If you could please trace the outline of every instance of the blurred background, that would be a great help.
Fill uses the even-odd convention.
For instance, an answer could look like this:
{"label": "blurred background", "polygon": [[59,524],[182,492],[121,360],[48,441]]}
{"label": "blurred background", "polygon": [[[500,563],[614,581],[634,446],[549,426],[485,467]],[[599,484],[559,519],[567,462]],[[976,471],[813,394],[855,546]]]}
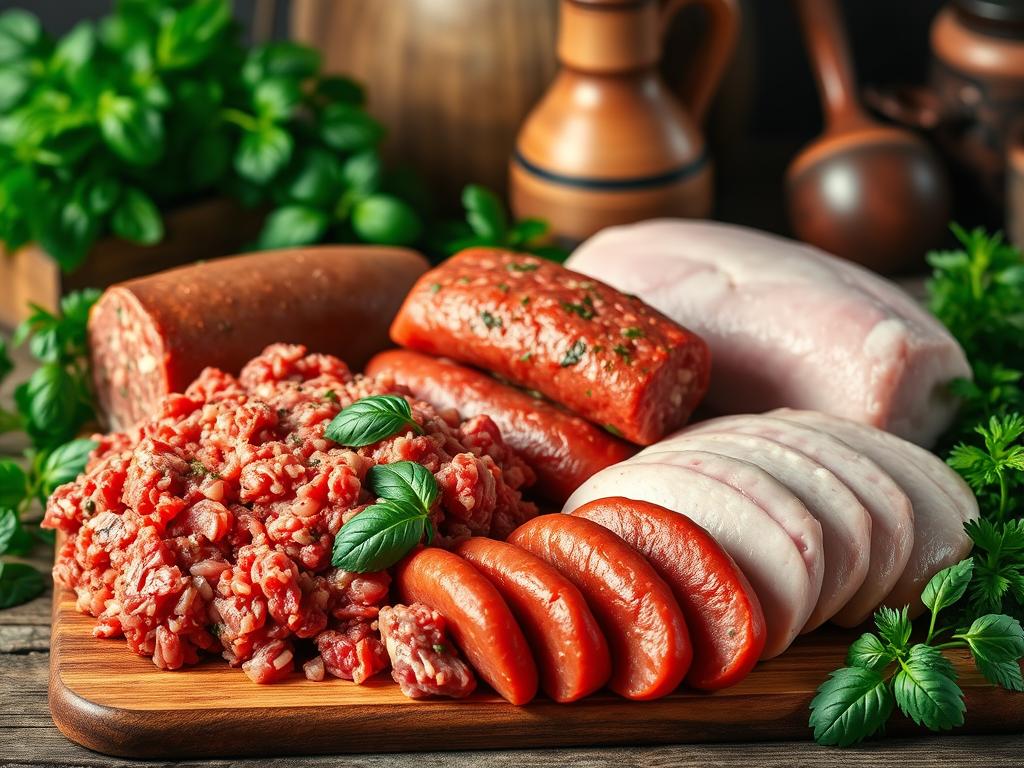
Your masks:
{"label": "blurred background", "polygon": [[[796,14],[786,0],[741,0],[742,30],[734,57],[711,112],[707,134],[717,168],[715,217],[786,233],[787,224],[780,186],[786,167],[800,148],[822,130],[821,110]],[[857,74],[864,85],[888,85],[924,82],[929,66],[929,25],[945,0],[841,0]],[[443,10],[447,0],[234,0],[235,16],[244,23],[249,41],[289,38],[295,22],[324,14],[328,6],[378,5],[399,20],[404,12],[396,7],[410,5]],[[110,11],[111,0],[33,0],[29,3],[2,0],[0,8],[25,7],[38,15],[48,31],[61,35],[83,18],[98,18]],[[537,73],[524,73],[539,82],[554,75],[555,17],[558,0],[505,0],[506,4],[524,6],[523,18],[533,16],[536,39],[527,45],[544,56]],[[685,10],[674,23],[662,71],[671,82],[683,73],[705,22],[699,7]],[[358,14],[338,13],[335,24],[317,30],[316,43],[323,46],[329,63],[339,67],[353,60],[343,49],[361,46],[359,27],[342,26],[347,19],[358,20]],[[451,145],[464,152],[457,139],[431,130],[427,147],[396,152],[385,142],[385,155],[402,160],[445,156]],[[487,179],[451,178],[442,187],[448,194],[438,202],[453,210],[459,206],[457,191],[465,182],[504,179],[503,164]],[[423,136],[422,126],[391,125],[384,119],[391,135],[405,142],[410,135]],[[465,13],[476,22],[491,20],[496,26],[503,20],[487,11]],[[524,103],[532,103],[542,94],[535,86],[521,97]],[[487,8],[493,3],[474,0],[457,0],[460,5]],[[374,113],[375,92],[369,87],[369,110]],[[445,34],[441,29],[423,29],[423,34]],[[478,109],[486,108],[487,102],[473,99]],[[528,25],[516,29],[519,35],[530,32]]]}

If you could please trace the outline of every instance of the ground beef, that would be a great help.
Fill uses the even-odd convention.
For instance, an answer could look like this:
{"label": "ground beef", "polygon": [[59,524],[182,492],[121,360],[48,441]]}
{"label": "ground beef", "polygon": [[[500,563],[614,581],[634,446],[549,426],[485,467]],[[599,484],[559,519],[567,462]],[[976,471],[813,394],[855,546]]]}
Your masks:
{"label": "ground beef", "polygon": [[[373,627],[380,607],[388,602],[390,578],[387,573],[352,574],[331,566],[333,539],[345,522],[375,501],[362,485],[373,464],[413,459],[436,475],[441,497],[431,514],[441,546],[475,535],[502,535],[537,513],[534,505],[523,500],[519,490],[533,482],[533,472],[505,445],[494,422],[482,415],[463,422],[450,409],[442,413],[391,384],[352,374],[340,359],[306,352],[302,346],[273,344],[235,376],[208,367],[185,392],[164,397],[158,416],[125,432],[101,436],[84,475],[57,489],[48,502],[44,525],[66,534],[54,566],[55,581],[75,592],[78,610],[96,617],[96,637],[125,637],[130,649],[168,670],[197,662],[201,652],[217,652],[258,682],[272,682],[291,674],[298,657],[318,656],[303,666],[307,677],[320,680],[327,674],[360,682],[387,667],[387,654]],[[408,431],[358,450],[343,448],[324,437],[324,429],[340,409],[365,396],[390,393],[406,395],[423,435]]]}
{"label": "ground beef", "polygon": [[433,695],[459,698],[467,696],[474,690],[476,682],[472,672],[446,637],[445,619],[438,613],[419,602],[409,606],[399,605],[381,608],[378,621],[380,632],[391,662],[392,676],[406,696],[416,699]]}

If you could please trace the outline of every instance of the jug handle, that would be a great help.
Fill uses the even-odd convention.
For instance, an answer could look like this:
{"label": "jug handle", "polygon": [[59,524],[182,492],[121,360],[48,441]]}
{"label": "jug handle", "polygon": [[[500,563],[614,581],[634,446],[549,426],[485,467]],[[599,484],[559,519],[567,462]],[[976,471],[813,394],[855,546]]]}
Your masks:
{"label": "jug handle", "polygon": [[733,53],[738,33],[740,13],[736,0],[662,0],[661,18],[662,38],[666,35],[672,20],[679,11],[691,5],[698,5],[705,9],[708,19],[708,31],[682,81],[680,89],[680,96],[690,112],[698,122],[703,122],[704,117]]}

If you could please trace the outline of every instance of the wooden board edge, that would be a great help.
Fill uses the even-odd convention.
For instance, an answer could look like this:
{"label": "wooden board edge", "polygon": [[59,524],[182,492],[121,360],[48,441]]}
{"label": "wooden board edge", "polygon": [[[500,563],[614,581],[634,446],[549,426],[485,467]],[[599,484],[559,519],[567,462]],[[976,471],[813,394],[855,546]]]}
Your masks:
{"label": "wooden board edge", "polygon": [[[412,705],[305,706],[275,708],[265,728],[253,728],[261,712],[252,708],[222,708],[157,711],[116,707],[94,702],[68,686],[60,673],[68,661],[62,657],[61,589],[54,593],[49,688],[51,713],[56,726],[70,740],[96,752],[125,758],[196,758],[436,750],[614,746],[621,745],[809,740],[808,708],[813,692],[753,694],[731,700],[742,712],[742,724],[715,721],[714,706],[681,718],[678,700],[670,697],[651,702],[595,700],[563,705],[544,700],[520,708],[500,703],[474,706],[467,702],[441,700]],[[989,689],[967,688],[968,722],[957,733],[1024,732],[1024,696]],[[897,715],[887,730],[892,735],[923,735],[929,733]]]}

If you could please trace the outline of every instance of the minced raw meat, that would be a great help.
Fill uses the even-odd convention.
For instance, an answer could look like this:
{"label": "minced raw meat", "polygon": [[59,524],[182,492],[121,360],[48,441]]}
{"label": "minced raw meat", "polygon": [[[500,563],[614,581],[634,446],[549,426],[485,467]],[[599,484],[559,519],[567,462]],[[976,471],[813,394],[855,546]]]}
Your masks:
{"label": "minced raw meat", "polygon": [[[372,627],[381,606],[389,602],[389,573],[347,573],[330,565],[333,540],[343,524],[375,500],[362,486],[373,464],[412,459],[426,466],[436,477],[441,496],[431,514],[439,545],[446,546],[472,535],[504,536],[538,511],[519,491],[534,481],[532,471],[504,443],[492,420],[482,415],[462,422],[452,410],[441,413],[392,384],[353,374],[337,357],[307,353],[302,346],[276,344],[248,363],[237,377],[208,367],[185,392],[164,397],[159,415],[124,432],[101,436],[84,475],[57,489],[48,502],[44,524],[66,534],[53,568],[56,582],[76,592],[78,610],[96,617],[96,637],[125,637],[130,649],[167,670],[198,662],[200,651],[219,653],[259,683],[283,679],[295,669],[296,654],[320,657],[304,670],[311,680],[328,674],[361,681],[387,667],[387,653]],[[424,435],[407,431],[358,450],[341,447],[323,436],[326,425],[344,407],[361,398],[380,394],[404,394]]]}
{"label": "minced raw meat", "polygon": [[416,699],[434,695],[460,698],[469,695],[475,688],[476,682],[472,672],[446,637],[446,621],[439,613],[420,603],[414,603],[408,606],[399,604],[382,608],[378,617],[379,629],[391,663],[392,676],[406,696]]}

